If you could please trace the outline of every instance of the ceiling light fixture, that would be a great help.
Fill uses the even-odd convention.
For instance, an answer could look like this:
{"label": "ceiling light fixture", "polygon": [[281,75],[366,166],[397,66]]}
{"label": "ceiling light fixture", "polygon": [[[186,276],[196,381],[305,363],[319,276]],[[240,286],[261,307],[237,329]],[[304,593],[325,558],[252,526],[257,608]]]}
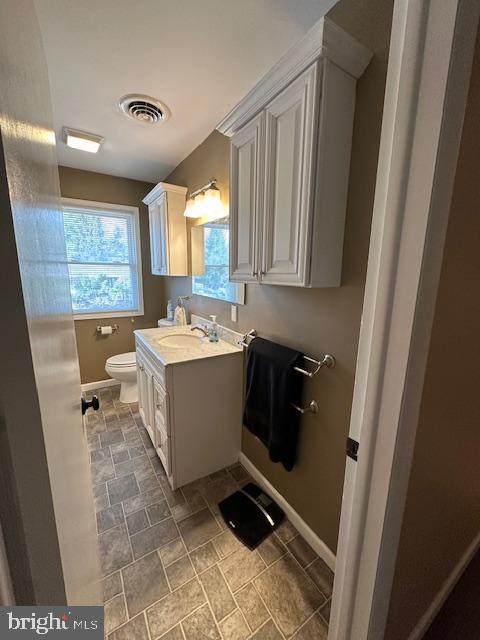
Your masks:
{"label": "ceiling light fixture", "polygon": [[216,179],[212,179],[211,181],[199,189],[189,195],[188,198],[184,216],[192,218],[196,218],[205,217],[211,220],[222,218],[226,216],[225,208],[221,202],[220,191],[216,185]]}
{"label": "ceiling light fixture", "polygon": [[63,139],[67,146],[75,149],[93,153],[97,153],[102,142],[105,139],[101,136],[73,129],[67,127],[63,127]]}

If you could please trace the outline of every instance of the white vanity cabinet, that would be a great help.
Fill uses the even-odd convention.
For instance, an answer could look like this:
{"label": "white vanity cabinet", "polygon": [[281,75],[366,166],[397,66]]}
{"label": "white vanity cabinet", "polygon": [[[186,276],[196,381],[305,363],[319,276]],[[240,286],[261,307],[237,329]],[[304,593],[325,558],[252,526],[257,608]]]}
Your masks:
{"label": "white vanity cabinet", "polygon": [[353,127],[356,80],[364,71],[371,57],[371,53],[328,19],[324,19],[311,29],[302,41],[283,58],[233,110],[218,127],[219,131],[231,137],[230,197],[231,281],[307,287],[340,286],[349,170]]}
{"label": "white vanity cabinet", "polygon": [[139,413],[173,490],[235,463],[238,459],[240,448],[242,417],[243,353],[239,350],[213,357],[205,357],[164,365],[149,342],[141,335],[145,332],[139,331],[136,335],[137,370],[139,394]]}
{"label": "white vanity cabinet", "polygon": [[159,183],[142,201],[148,205],[149,215],[151,262],[152,274],[156,275],[177,276],[184,276],[188,274],[187,251],[187,235],[186,220],[184,216],[187,188],[166,183]]}

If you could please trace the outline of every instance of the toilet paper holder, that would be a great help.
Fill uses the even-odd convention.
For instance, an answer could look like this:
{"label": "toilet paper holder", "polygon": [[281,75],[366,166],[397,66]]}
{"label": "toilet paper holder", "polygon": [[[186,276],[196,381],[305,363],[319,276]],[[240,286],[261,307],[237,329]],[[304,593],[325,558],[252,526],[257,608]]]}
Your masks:
{"label": "toilet paper holder", "polygon": [[[112,326],[111,324],[112,333],[114,333],[119,330],[119,325],[117,324],[113,324]],[[98,325],[96,328],[96,332],[99,334],[103,333],[102,332],[102,326]]]}

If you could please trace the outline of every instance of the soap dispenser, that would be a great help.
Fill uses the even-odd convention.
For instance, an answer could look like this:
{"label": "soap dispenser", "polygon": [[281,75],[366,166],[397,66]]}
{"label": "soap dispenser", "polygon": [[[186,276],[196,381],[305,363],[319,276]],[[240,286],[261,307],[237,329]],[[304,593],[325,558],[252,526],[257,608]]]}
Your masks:
{"label": "soap dispenser", "polygon": [[217,342],[219,341],[218,332],[218,326],[216,322],[216,316],[214,315],[210,315],[211,323],[209,327],[209,341],[212,342]]}

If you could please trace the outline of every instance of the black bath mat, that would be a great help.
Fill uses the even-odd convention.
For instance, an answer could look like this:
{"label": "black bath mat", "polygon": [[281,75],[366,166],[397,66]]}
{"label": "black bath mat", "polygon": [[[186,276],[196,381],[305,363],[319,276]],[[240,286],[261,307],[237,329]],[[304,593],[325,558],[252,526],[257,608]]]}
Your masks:
{"label": "black bath mat", "polygon": [[280,508],[266,493],[253,483],[249,483],[241,489],[219,503],[220,510],[225,522],[234,535],[247,547],[251,550],[255,549],[285,518],[285,514]]}

